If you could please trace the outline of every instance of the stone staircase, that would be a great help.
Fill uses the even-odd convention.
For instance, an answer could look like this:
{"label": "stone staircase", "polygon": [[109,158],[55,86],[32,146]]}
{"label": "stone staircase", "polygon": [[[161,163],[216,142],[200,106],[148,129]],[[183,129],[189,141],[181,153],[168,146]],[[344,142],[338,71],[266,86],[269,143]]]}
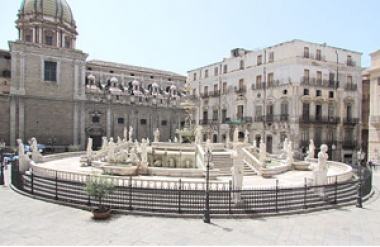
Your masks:
{"label": "stone staircase", "polygon": [[[213,157],[214,168],[220,170],[218,176],[232,176],[231,169],[233,165],[233,160],[231,157],[230,153],[225,152],[227,153],[223,154],[214,154]],[[244,165],[244,176],[251,176],[256,175],[256,172],[254,171],[249,167],[245,164]]]}

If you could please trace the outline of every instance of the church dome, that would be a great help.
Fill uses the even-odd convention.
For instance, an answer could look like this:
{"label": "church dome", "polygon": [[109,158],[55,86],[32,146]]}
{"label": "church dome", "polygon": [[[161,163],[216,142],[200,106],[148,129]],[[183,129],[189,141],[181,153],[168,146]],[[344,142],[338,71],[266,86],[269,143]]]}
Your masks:
{"label": "church dome", "polygon": [[32,14],[36,15],[41,14],[45,16],[50,16],[56,18],[60,22],[66,22],[72,25],[75,25],[75,21],[71,9],[66,0],[23,0],[23,1],[20,7],[19,14],[22,15],[27,15]]}

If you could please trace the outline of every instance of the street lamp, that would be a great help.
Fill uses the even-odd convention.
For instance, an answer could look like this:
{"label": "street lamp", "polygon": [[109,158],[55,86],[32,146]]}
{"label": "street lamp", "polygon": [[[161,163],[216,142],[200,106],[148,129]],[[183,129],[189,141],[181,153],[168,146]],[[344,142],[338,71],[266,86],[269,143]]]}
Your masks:
{"label": "street lamp", "polygon": [[206,168],[207,168],[206,178],[206,182],[205,201],[204,216],[203,219],[204,223],[210,223],[210,216],[209,197],[209,177],[210,163],[212,160],[212,153],[209,151],[211,150],[207,150],[204,155],[204,160],[206,161],[207,159],[207,164]]}
{"label": "street lamp", "polygon": [[0,185],[5,185],[4,176],[4,170],[5,162],[5,158],[4,156],[0,156],[1,160],[0,161],[1,174],[0,175]]}
{"label": "street lamp", "polygon": [[332,161],[336,160],[335,159],[335,154],[334,156],[336,148],[336,146],[334,142],[332,145]]}
{"label": "street lamp", "polygon": [[357,192],[357,196],[356,207],[361,208],[362,208],[362,202],[361,185],[361,163],[365,156],[365,152],[361,152],[363,151],[360,149],[357,154],[358,168],[358,179]]}

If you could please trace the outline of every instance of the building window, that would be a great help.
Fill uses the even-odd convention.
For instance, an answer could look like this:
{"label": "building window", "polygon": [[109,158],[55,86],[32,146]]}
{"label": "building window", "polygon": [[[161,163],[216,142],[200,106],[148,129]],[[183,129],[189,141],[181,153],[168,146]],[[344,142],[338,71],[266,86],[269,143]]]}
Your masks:
{"label": "building window", "polygon": [[322,91],[321,90],[317,90],[316,93],[317,98],[318,96],[322,96]]}
{"label": "building window", "polygon": [[318,49],[316,51],[316,59],[320,61],[322,57],[321,55],[321,51],[322,50]]}
{"label": "building window", "polygon": [[329,98],[334,98],[334,92],[333,91],[329,91]]}
{"label": "building window", "polygon": [[301,134],[301,136],[302,142],[306,142],[306,144],[309,140],[309,133],[307,129],[302,129]]}
{"label": "building window", "polygon": [[261,105],[257,105],[255,108],[255,116],[262,116],[262,106]]}
{"label": "building window", "polygon": [[328,118],[330,122],[334,120],[334,106],[333,104],[329,104],[328,107]]}
{"label": "building window", "polygon": [[315,112],[315,117],[317,121],[321,121],[322,119],[322,105],[318,105],[320,104],[316,105]]}
{"label": "building window", "polygon": [[124,124],[124,118],[118,118],[117,120],[118,124]]}
{"label": "building window", "polygon": [[203,113],[203,117],[204,121],[207,121],[208,117],[208,111],[204,111]]}
{"label": "building window", "polygon": [[353,66],[353,63],[351,55],[347,55],[347,66]]}
{"label": "building window", "polygon": [[27,42],[31,42],[32,40],[31,39],[31,35],[26,35],[25,39]]}
{"label": "building window", "polygon": [[352,81],[352,76],[347,76],[347,84],[352,84],[353,80]]}
{"label": "building window", "polygon": [[[288,104],[287,102],[283,102],[282,104],[281,102],[281,116],[282,114],[281,118],[286,115],[288,115],[288,108],[289,110]],[[287,120],[285,119],[280,119],[283,120]]]}
{"label": "building window", "polygon": [[308,103],[303,103],[303,110],[302,114],[303,120],[309,120],[309,112],[310,104]]}
{"label": "building window", "polygon": [[244,68],[244,60],[240,60],[240,70],[243,70]]}
{"label": "building window", "polygon": [[309,95],[309,89],[304,89],[304,94],[302,95]]}
{"label": "building window", "polygon": [[258,76],[256,76],[256,88],[261,88],[262,84],[262,76],[260,75]]}
{"label": "building window", "polygon": [[208,70],[205,70],[205,78],[208,78]]}
{"label": "building window", "polygon": [[70,41],[66,40],[65,43],[65,48],[70,48]]}
{"label": "building window", "polygon": [[224,65],[223,68],[223,72],[224,74],[227,73],[228,66],[226,65]]}
{"label": "building window", "polygon": [[196,81],[197,79],[197,74],[195,72],[193,75],[193,80]]}
{"label": "building window", "polygon": [[217,76],[218,74],[218,67],[215,67],[214,70],[214,76]]}
{"label": "building window", "polygon": [[161,123],[162,126],[167,126],[167,120],[162,120]]}
{"label": "building window", "polygon": [[44,64],[44,81],[52,81],[56,82],[57,80],[56,76],[57,74],[57,63],[55,62],[45,61]]}
{"label": "building window", "polygon": [[274,62],[274,52],[270,52],[269,55],[269,62]]}
{"label": "building window", "polygon": [[147,120],[145,119],[140,119],[140,124],[142,125],[146,125],[147,124]]}
{"label": "building window", "polygon": [[262,64],[262,55],[258,55],[257,58],[257,66],[263,65]]}
{"label": "building window", "polygon": [[50,46],[53,45],[53,37],[49,35],[47,36],[45,36],[45,44],[50,45]]}
{"label": "building window", "polygon": [[268,86],[271,87],[269,86],[274,86],[274,73],[269,73],[268,76]]}
{"label": "building window", "polygon": [[239,82],[239,90],[243,90],[244,88],[244,79],[240,79]]}
{"label": "building window", "polygon": [[222,122],[225,123],[227,119],[227,111],[228,110],[224,109],[222,111]]}
{"label": "building window", "polygon": [[100,118],[97,116],[93,116],[92,119],[92,123],[99,123],[100,122]]}
{"label": "building window", "polygon": [[227,94],[227,82],[223,82],[223,94]]}
{"label": "building window", "polygon": [[309,58],[309,48],[308,47],[304,47],[304,56],[305,58]]}
{"label": "building window", "polygon": [[213,120],[218,120],[218,110],[213,110]]}
{"label": "building window", "polygon": [[322,72],[321,71],[317,71],[317,84],[320,85],[322,84]]}
{"label": "building window", "polygon": [[208,86],[204,86],[204,94],[207,95],[208,95]]}
{"label": "building window", "polygon": [[309,78],[310,72],[308,69],[304,69],[304,82],[308,82],[307,83],[309,82]]}
{"label": "building window", "polygon": [[238,105],[237,108],[237,119],[243,119],[244,110],[244,106],[242,105]]}

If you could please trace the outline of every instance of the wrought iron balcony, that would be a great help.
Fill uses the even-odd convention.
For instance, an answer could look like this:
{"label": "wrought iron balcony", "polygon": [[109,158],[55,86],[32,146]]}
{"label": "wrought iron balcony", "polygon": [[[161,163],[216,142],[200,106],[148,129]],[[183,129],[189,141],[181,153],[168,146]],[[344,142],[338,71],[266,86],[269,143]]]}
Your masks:
{"label": "wrought iron balcony", "polygon": [[254,121],[257,122],[262,122],[266,121],[266,122],[283,121],[289,121],[289,114],[275,114],[277,115],[271,114],[267,115],[258,115],[254,117]]}
{"label": "wrought iron balcony", "polygon": [[299,123],[310,124],[338,124],[340,120],[340,118],[338,117],[320,116],[301,115],[299,118]]}
{"label": "wrought iron balcony", "polygon": [[209,92],[202,92],[204,93],[200,93],[200,97],[203,98],[208,98],[209,96]]}
{"label": "wrought iron balcony", "polygon": [[220,90],[215,90],[217,91],[212,91],[208,92],[210,97],[216,97],[220,95]]}
{"label": "wrought iron balcony", "polygon": [[241,124],[252,123],[252,117],[244,117],[240,118],[236,118],[236,119],[229,118],[228,121],[224,122],[227,124]]}
{"label": "wrought iron balcony", "polygon": [[218,119],[200,119],[199,122],[200,125],[212,124],[216,124],[218,123]]}
{"label": "wrought iron balcony", "polygon": [[347,90],[356,91],[358,87],[357,88],[357,84],[349,83],[347,83],[345,89]]}
{"label": "wrought iron balcony", "polygon": [[343,124],[357,124],[359,123],[359,119],[357,118],[344,118],[343,120]]}
{"label": "wrought iron balcony", "polygon": [[236,87],[235,85],[234,89],[235,93],[245,93],[247,90],[247,88],[245,84],[243,87]]}
{"label": "wrought iron balcony", "polygon": [[323,80],[319,78],[309,77],[303,76],[302,78],[301,76],[300,83],[301,85],[312,86],[328,87],[333,88],[338,88],[339,84],[339,82],[338,81],[328,80]]}

